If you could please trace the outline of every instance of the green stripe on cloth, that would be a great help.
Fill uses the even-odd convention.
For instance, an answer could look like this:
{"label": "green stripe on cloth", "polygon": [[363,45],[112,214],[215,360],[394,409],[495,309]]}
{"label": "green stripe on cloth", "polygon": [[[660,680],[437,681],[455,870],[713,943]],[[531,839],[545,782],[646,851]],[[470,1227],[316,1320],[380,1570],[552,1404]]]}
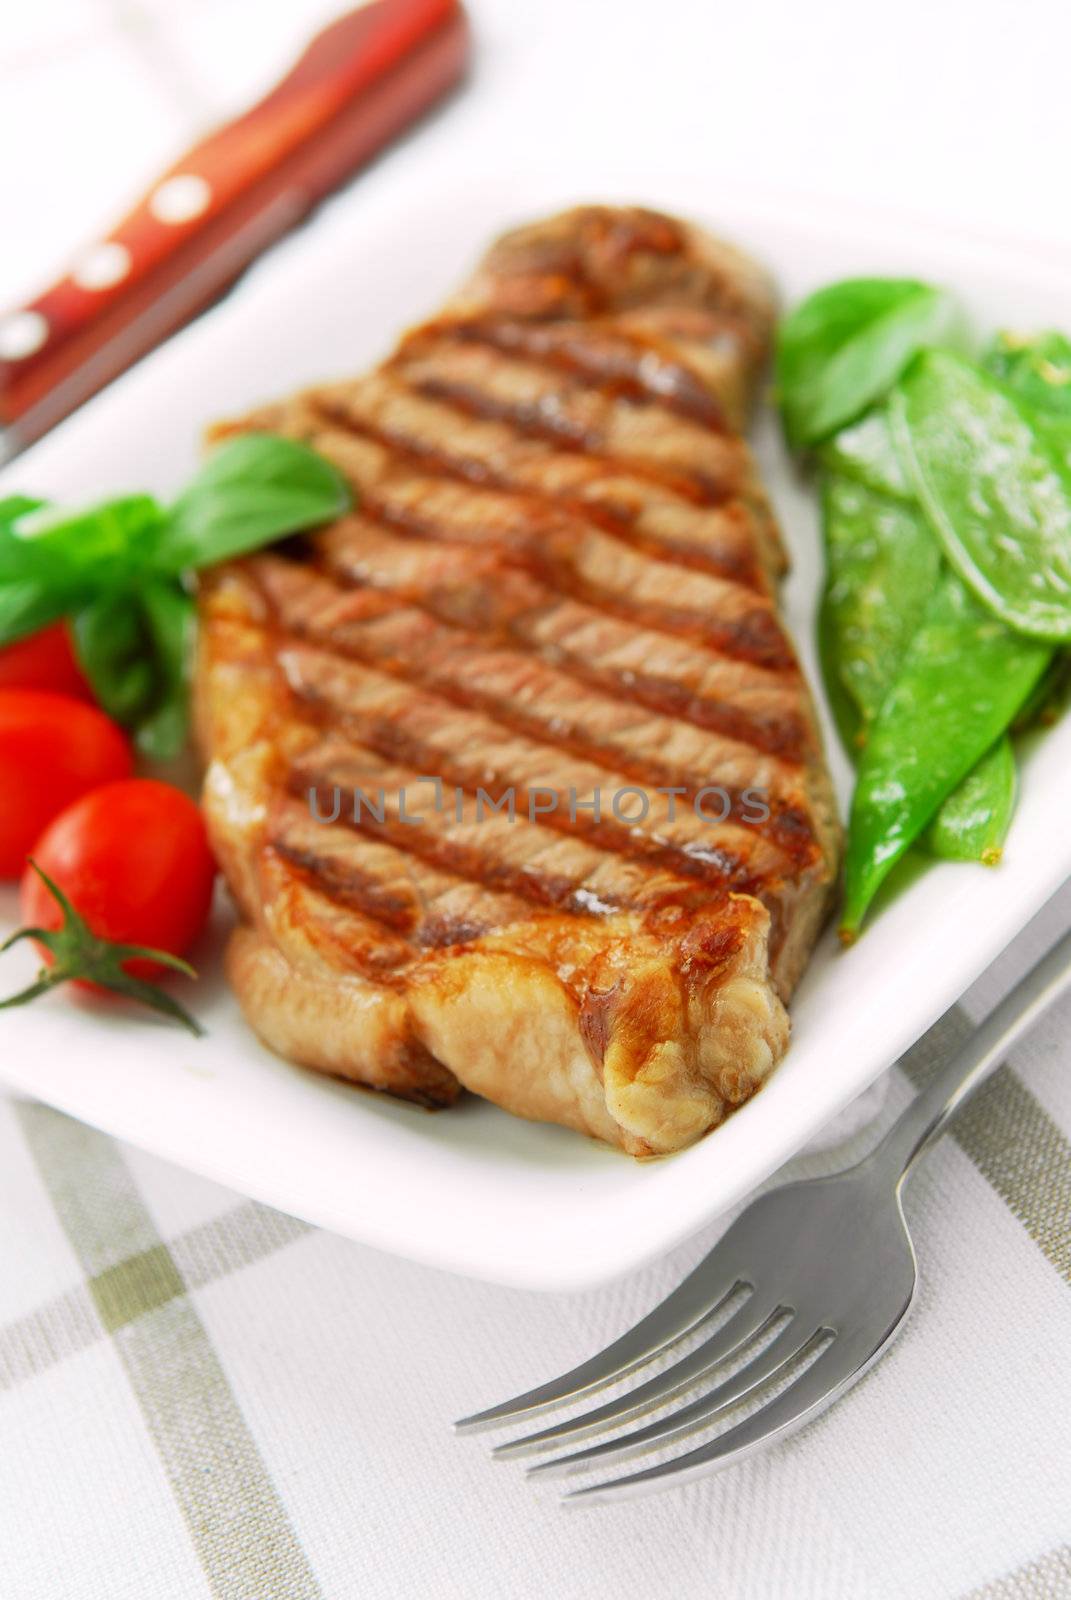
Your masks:
{"label": "green stripe on cloth", "polygon": [[960,1600],[1064,1600],[1071,1592],[1071,1546],[1063,1546],[1046,1555],[1029,1562],[1017,1569],[962,1596]]}
{"label": "green stripe on cloth", "polygon": [[246,1201],[221,1214],[184,1232],[171,1241],[171,1253],[188,1287],[197,1288],[262,1259],[314,1231],[310,1224],[252,1201]]}
{"label": "green stripe on cloth", "polygon": [[[1049,1263],[1071,1284],[1071,1232],[1066,1221],[1071,1213],[1071,1143],[1011,1067],[1002,1066],[958,1115],[950,1127],[951,1134],[1012,1211]],[[953,1007],[909,1052],[899,1063],[916,1087],[926,1081],[934,1069],[971,1035],[976,1026],[960,1006]]]}
{"label": "green stripe on cloth", "polygon": [[186,1288],[168,1248],[161,1243],[117,1263],[90,1279],[89,1287],[105,1330],[112,1333],[150,1311],[185,1293]]}
{"label": "green stripe on cloth", "polygon": [[214,1597],[225,1600],[322,1600],[321,1592],[175,1262],[159,1234],[116,1145],[109,1138],[43,1106],[20,1101],[16,1113],[54,1207],[88,1279],[93,1303],[112,1337],[173,1490]]}
{"label": "green stripe on cloth", "polygon": [[82,1285],[49,1301],[0,1330],[0,1392],[16,1387],[71,1356],[77,1354],[102,1338],[104,1333],[92,1296],[86,1286]]}
{"label": "green stripe on cloth", "polygon": [[[15,1387],[101,1339],[130,1318],[120,1309],[109,1315],[111,1296],[125,1280],[125,1263],[118,1263],[93,1280],[49,1301],[0,1330],[0,1392]],[[169,1245],[173,1266],[178,1268],[180,1293],[206,1285],[274,1253],[313,1230],[310,1225],[249,1200],[177,1236]],[[161,1305],[166,1297],[141,1289],[142,1301]],[[151,1251],[133,1259],[143,1262],[155,1253]]]}

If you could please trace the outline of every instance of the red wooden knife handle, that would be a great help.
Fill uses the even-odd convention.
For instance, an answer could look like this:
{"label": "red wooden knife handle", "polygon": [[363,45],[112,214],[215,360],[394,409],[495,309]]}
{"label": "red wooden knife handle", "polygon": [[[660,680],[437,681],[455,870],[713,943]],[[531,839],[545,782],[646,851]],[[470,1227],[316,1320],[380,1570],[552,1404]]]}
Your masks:
{"label": "red wooden knife handle", "polygon": [[255,256],[460,79],[469,56],[469,32],[459,0],[373,0],[339,19],[316,37],[288,75],[258,105],[199,143],[169,169],[121,223],[84,251],[64,277],[32,302],[0,319],[0,425],[22,445],[43,432],[215,298]]}

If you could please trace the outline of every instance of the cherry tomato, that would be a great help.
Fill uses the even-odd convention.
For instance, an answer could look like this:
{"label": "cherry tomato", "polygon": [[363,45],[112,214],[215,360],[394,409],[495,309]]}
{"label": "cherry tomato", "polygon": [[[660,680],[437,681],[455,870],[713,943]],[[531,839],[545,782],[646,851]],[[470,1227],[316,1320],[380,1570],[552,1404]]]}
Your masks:
{"label": "cherry tomato", "polygon": [[17,878],[33,845],[52,819],[89,790],[129,776],[133,764],[130,744],[122,731],[99,710],[66,696],[40,690],[0,688],[0,877]]}
{"label": "cherry tomato", "polygon": [[68,695],[93,703],[93,693],[76,660],[68,628],[64,622],[58,622],[41,631],[0,649],[0,688],[30,688]]}
{"label": "cherry tomato", "polygon": [[[73,804],[50,825],[33,849],[33,860],[51,877],[97,936],[119,943],[141,945],[182,957],[201,932],[208,918],[216,869],[199,807],[183,792],[157,780],[133,779],[99,787]],[[62,924],[62,911],[38,875],[28,867],[21,880],[20,907],[25,923],[54,930]],[[162,970],[159,964],[134,959],[123,967],[137,977],[151,977]]]}

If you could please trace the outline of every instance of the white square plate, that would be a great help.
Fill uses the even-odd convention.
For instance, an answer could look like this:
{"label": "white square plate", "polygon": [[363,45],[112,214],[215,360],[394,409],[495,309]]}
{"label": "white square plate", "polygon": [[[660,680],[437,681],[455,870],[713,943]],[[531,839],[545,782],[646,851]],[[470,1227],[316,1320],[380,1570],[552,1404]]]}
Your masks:
{"label": "white square plate", "polygon": [[[666,1250],[750,1191],[864,1089],[954,1001],[1071,872],[1071,719],[1035,743],[1025,762],[1019,809],[1000,869],[936,865],[883,907],[856,948],[842,954],[827,934],[797,995],[790,1054],[763,1091],[708,1139],[672,1159],[640,1164],[558,1128],[526,1124],[474,1099],[435,1116],[304,1072],[268,1054],[246,1029],[214,961],[227,922],[224,910],[199,963],[206,973],[192,999],[210,1034],[199,1044],[174,1027],[58,996],[0,1017],[0,1079],[86,1121],[293,1214],[382,1248],[448,1269],[530,1288],[572,1290],[612,1278]],[[319,377],[360,369],[384,352],[404,325],[432,311],[492,235],[512,223],[585,197],[637,199],[708,222],[768,263],[789,302],[818,283],[858,272],[919,275],[958,290],[979,327],[1071,325],[1067,264],[889,219],[833,219],[815,207],[741,199],[680,174],[578,189],[540,177],[475,182],[460,194],[429,194],[414,182],[374,183],[351,198],[345,219],[287,247],[286,257],[103,395],[0,476],[0,493],[21,490],[73,501],[141,487],[166,494],[193,468],[203,423]],[[813,494],[795,476],[767,415],[757,445],[795,564],[786,597],[790,626],[817,684],[810,634],[821,566]],[[12,991],[33,970],[33,954],[20,947],[0,965],[0,992]],[[849,794],[848,770],[828,735],[840,796]]]}

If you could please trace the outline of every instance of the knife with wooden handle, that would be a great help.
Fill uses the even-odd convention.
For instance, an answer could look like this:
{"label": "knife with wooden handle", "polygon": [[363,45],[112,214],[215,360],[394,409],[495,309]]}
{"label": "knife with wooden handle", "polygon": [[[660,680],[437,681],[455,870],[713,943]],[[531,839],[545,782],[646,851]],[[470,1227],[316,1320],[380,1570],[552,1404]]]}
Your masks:
{"label": "knife with wooden handle", "polygon": [[466,17],[458,0],[371,0],[330,25],[312,41],[288,75],[257,105],[192,148],[163,175],[125,218],[81,253],[64,276],[31,303],[0,317],[0,463],[23,449],[216,298],[252,260],[461,79],[471,50]]}

